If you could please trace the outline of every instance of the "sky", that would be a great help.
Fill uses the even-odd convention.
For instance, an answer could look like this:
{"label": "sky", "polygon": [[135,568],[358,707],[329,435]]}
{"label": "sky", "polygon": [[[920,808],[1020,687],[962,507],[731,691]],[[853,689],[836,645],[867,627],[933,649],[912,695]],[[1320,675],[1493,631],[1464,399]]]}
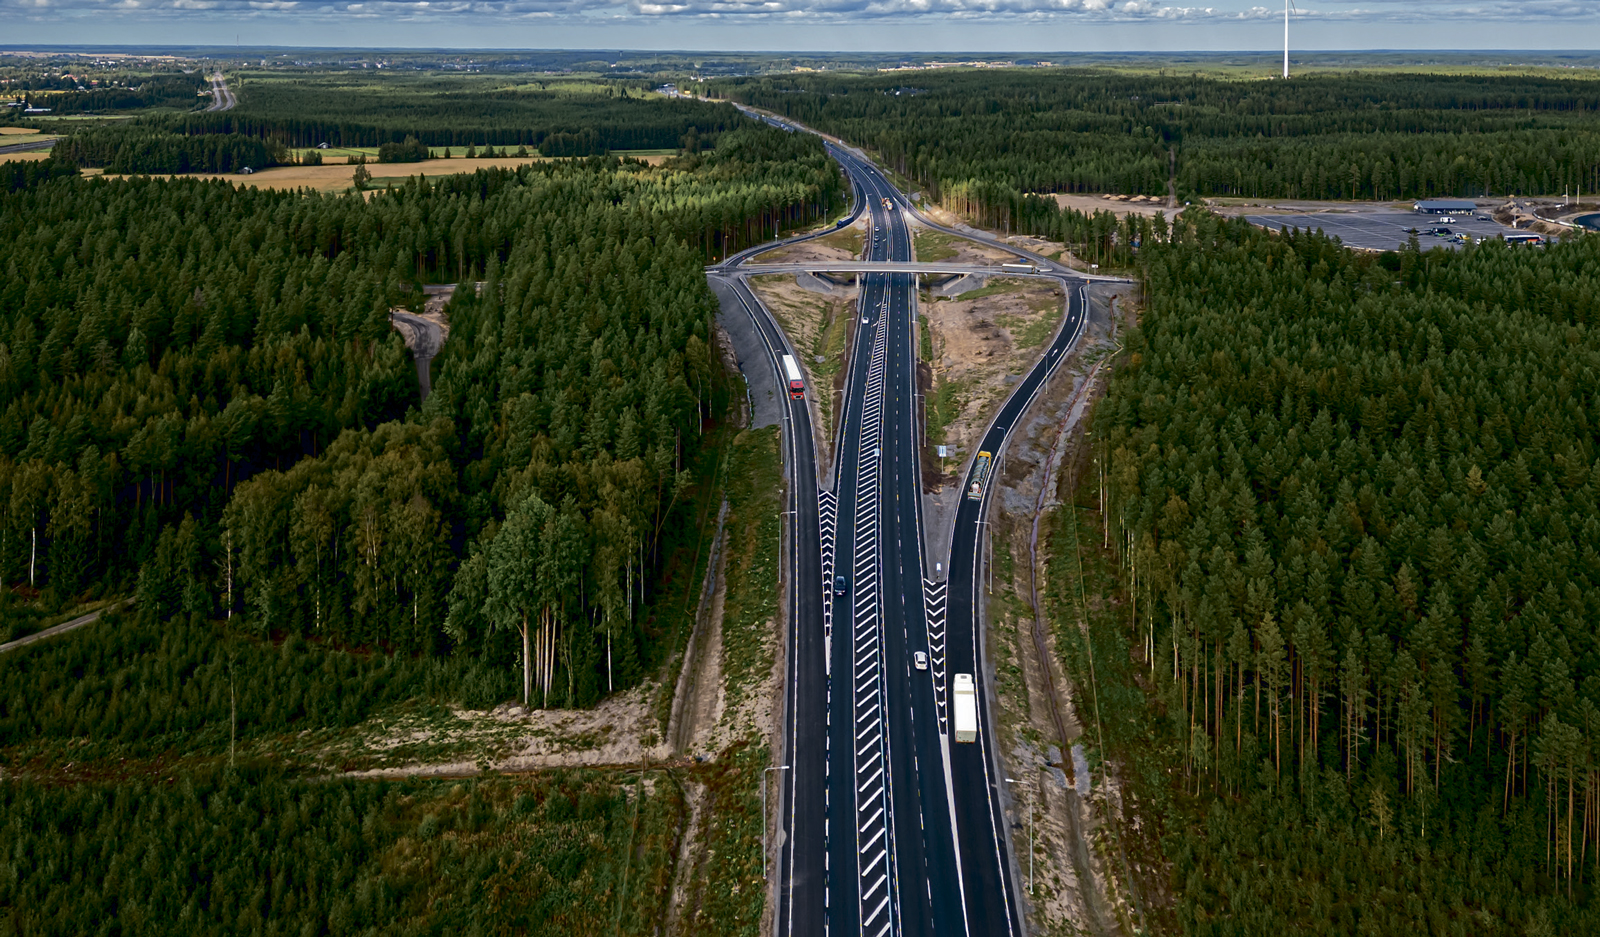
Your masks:
{"label": "sky", "polygon": [[[647,0],[0,0],[0,48],[7,44],[172,45],[211,44],[378,48],[615,49],[723,51],[990,52],[1233,51],[1282,49],[1283,10],[1246,0]],[[1298,8],[1291,30],[1291,48],[1309,50],[1520,49],[1538,51],[1600,49],[1600,0],[1294,0]]]}

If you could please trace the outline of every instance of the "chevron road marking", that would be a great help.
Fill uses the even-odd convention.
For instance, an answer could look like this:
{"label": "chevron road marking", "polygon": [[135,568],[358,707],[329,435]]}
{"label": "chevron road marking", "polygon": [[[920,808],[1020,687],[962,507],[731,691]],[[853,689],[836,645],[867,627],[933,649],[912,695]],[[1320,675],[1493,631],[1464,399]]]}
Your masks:
{"label": "chevron road marking", "polygon": [[937,719],[940,733],[948,733],[946,642],[947,582],[923,579],[924,600],[926,611],[930,669],[932,674]]}
{"label": "chevron road marking", "polygon": [[852,700],[856,726],[860,729],[854,753],[859,918],[864,934],[882,914],[882,933],[891,931],[894,924],[893,886],[890,847],[892,836],[888,813],[886,739],[883,725],[886,685],[882,674],[883,632],[879,551],[881,442],[887,330],[879,321],[871,354],[861,419],[854,523],[855,535],[852,584]]}

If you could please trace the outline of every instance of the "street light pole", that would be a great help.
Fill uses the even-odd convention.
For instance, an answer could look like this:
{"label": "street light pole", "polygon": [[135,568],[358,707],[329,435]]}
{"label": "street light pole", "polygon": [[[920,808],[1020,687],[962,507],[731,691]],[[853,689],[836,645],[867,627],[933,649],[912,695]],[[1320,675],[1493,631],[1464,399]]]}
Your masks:
{"label": "street light pole", "polygon": [[[1033,800],[1030,796],[1029,803],[1029,823],[1028,827],[1029,843],[1028,890],[1030,897],[1034,892],[1033,886],[1034,876],[1034,841],[1033,837],[1034,807]],[[1004,779],[1009,783],[1020,785],[1020,781],[1008,777]]]}
{"label": "street light pole", "polygon": [[[992,595],[993,591],[992,582],[992,557],[988,556],[986,552],[987,541],[983,539],[983,528],[987,521],[979,519],[976,523],[977,531],[975,537],[975,547],[980,557],[984,559],[984,565],[983,574],[988,593]],[[991,470],[990,478],[994,478],[994,474]]]}
{"label": "street light pole", "polygon": [[778,532],[778,549],[777,558],[779,570],[779,576],[781,582],[783,560],[782,547],[783,534],[782,519],[785,516],[797,514],[795,510],[779,512],[776,516],[780,519],[780,524]]}
{"label": "street light pole", "polygon": [[771,766],[764,769],[761,779],[761,795],[763,826],[762,836],[763,880],[766,881],[768,873],[767,858],[768,851],[766,834],[767,822],[767,805],[766,786],[767,774],[773,771],[789,770],[789,766]]}

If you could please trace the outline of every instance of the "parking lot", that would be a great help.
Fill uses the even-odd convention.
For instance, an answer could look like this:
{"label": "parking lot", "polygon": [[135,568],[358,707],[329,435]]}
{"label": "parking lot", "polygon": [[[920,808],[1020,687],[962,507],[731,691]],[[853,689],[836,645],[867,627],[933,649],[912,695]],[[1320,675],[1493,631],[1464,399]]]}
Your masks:
{"label": "parking lot", "polygon": [[1431,235],[1431,229],[1447,226],[1453,234],[1467,234],[1476,239],[1522,233],[1489,220],[1487,212],[1479,211],[1469,217],[1461,214],[1443,216],[1410,211],[1388,210],[1359,211],[1332,210],[1328,211],[1287,214],[1246,214],[1251,223],[1275,229],[1297,228],[1314,230],[1319,228],[1329,235],[1338,237],[1349,247],[1379,250],[1393,250],[1405,246],[1409,237],[1409,229],[1416,229],[1419,242],[1424,250],[1437,246],[1455,248],[1462,245],[1450,237]]}

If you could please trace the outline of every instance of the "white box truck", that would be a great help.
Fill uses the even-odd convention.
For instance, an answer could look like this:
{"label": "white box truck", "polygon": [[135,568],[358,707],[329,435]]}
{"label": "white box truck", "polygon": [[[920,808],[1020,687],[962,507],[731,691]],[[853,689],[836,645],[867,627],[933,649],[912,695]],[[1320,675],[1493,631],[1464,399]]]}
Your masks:
{"label": "white box truck", "polygon": [[792,355],[782,355],[782,362],[783,368],[788,384],[789,393],[792,399],[801,399],[804,395],[804,385],[802,377],[795,360]]}
{"label": "white box truck", "polygon": [[977,741],[977,716],[976,697],[972,674],[954,674],[953,679],[952,701],[955,741],[959,743],[970,743]]}

